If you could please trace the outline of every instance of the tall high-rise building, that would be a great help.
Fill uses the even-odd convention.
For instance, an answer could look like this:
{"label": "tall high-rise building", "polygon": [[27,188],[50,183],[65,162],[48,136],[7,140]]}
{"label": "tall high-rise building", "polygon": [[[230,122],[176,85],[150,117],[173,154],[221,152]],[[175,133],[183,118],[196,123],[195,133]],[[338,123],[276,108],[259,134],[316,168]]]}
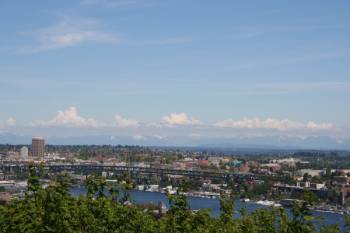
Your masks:
{"label": "tall high-rise building", "polygon": [[43,157],[44,155],[45,146],[45,142],[44,138],[40,137],[36,137],[32,138],[32,156],[37,157]]}

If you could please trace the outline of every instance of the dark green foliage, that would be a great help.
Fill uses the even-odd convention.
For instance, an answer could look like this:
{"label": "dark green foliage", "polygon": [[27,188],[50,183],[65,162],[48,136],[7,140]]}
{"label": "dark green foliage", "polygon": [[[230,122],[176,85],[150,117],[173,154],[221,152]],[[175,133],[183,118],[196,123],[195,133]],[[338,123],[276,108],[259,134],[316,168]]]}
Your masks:
{"label": "dark green foliage", "polygon": [[221,212],[220,219],[223,224],[224,225],[229,224],[231,221],[232,223],[232,216],[234,212],[234,202],[231,198],[224,196],[220,199],[220,210]]}
{"label": "dark green foliage", "polygon": [[329,226],[325,226],[321,228],[320,233],[339,233],[340,231],[339,226],[337,225],[333,225]]}

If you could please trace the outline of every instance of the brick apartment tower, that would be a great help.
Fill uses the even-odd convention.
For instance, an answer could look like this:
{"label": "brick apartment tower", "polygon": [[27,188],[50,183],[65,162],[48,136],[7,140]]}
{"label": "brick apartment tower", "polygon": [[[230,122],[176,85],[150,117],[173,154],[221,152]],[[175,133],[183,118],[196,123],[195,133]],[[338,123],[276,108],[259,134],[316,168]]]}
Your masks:
{"label": "brick apartment tower", "polygon": [[44,138],[40,137],[35,137],[33,138],[32,139],[32,156],[37,157],[44,157],[45,146],[45,142]]}

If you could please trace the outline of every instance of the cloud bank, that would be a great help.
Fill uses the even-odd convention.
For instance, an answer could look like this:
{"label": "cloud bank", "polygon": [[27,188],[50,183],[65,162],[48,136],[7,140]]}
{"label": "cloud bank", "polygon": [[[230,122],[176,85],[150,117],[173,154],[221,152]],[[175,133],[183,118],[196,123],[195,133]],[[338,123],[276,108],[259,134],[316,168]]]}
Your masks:
{"label": "cloud bank", "polygon": [[34,126],[41,126],[45,127],[58,126],[72,127],[83,128],[96,128],[100,126],[100,125],[95,119],[91,118],[85,118],[79,115],[77,110],[76,107],[72,106],[67,109],[63,111],[59,110],[56,116],[54,116],[51,120],[45,121],[39,121],[35,123],[34,122]]}
{"label": "cloud bank", "polygon": [[4,121],[0,121],[0,128],[7,128],[16,126],[16,122],[17,123],[15,118],[11,117],[8,118],[8,119]]}
{"label": "cloud bank", "polygon": [[345,138],[350,138],[350,130],[345,128],[341,128],[330,122],[317,122],[312,120],[303,122],[288,119],[264,118],[255,117],[251,118],[236,119],[230,118],[213,123],[207,123],[184,112],[178,113],[171,113],[153,122],[141,121],[117,114],[108,121],[100,121],[94,118],[87,116],[82,116],[74,105],[64,110],[59,110],[51,119],[35,121],[29,125],[17,125],[15,118],[10,118],[0,124],[2,129],[10,129],[14,132],[34,134],[49,135],[73,135],[77,136],[102,135],[129,137],[139,141],[145,138],[160,140],[172,140],[175,138],[203,139],[214,138],[235,138],[274,137],[295,137],[299,138],[316,137],[330,137],[341,140]]}
{"label": "cloud bank", "polygon": [[262,129],[279,130],[284,131],[284,130],[307,129],[321,130],[324,129],[331,129],[334,125],[330,123],[321,123],[319,124],[312,121],[305,123],[284,119],[280,120],[280,119],[269,118],[265,119],[255,118],[245,118],[241,120],[235,120],[230,118],[216,123],[215,126],[223,128],[229,128],[252,129]]}
{"label": "cloud bank", "polygon": [[177,125],[197,125],[201,124],[201,121],[193,117],[189,117],[186,113],[182,112],[183,113],[172,113],[169,115],[162,118],[164,122],[165,123],[172,126]]}
{"label": "cloud bank", "polygon": [[139,122],[137,120],[125,118],[119,115],[115,115],[115,123],[117,127],[124,128],[135,128],[139,126]]}

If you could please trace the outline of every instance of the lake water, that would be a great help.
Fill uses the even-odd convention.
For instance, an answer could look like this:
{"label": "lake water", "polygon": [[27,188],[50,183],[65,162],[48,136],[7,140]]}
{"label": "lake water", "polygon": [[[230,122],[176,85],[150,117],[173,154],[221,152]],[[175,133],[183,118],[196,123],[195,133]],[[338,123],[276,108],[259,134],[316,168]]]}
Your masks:
{"label": "lake water", "polygon": [[[158,204],[158,202],[161,202],[169,208],[168,200],[165,194],[157,192],[150,192],[133,190],[129,192],[132,200],[136,203],[141,204],[149,203]],[[188,197],[187,199],[191,209],[195,210],[202,209],[210,209],[213,216],[216,217],[220,215],[220,206],[219,199],[213,199],[197,197]],[[329,225],[332,224],[338,224],[343,231],[345,222],[344,223],[343,215],[335,213],[327,213],[323,212],[313,211],[313,216],[322,218],[324,220],[316,220],[315,222],[317,226],[321,226],[323,224]],[[268,207],[251,202],[243,202],[239,200],[235,200],[235,210],[239,210],[244,207],[249,213],[258,208],[268,208]],[[71,191],[72,194],[77,196],[82,195],[86,193],[86,189],[83,187],[74,187]],[[287,207],[287,213],[290,214],[290,211]],[[235,216],[237,217],[240,215],[236,212]]]}

